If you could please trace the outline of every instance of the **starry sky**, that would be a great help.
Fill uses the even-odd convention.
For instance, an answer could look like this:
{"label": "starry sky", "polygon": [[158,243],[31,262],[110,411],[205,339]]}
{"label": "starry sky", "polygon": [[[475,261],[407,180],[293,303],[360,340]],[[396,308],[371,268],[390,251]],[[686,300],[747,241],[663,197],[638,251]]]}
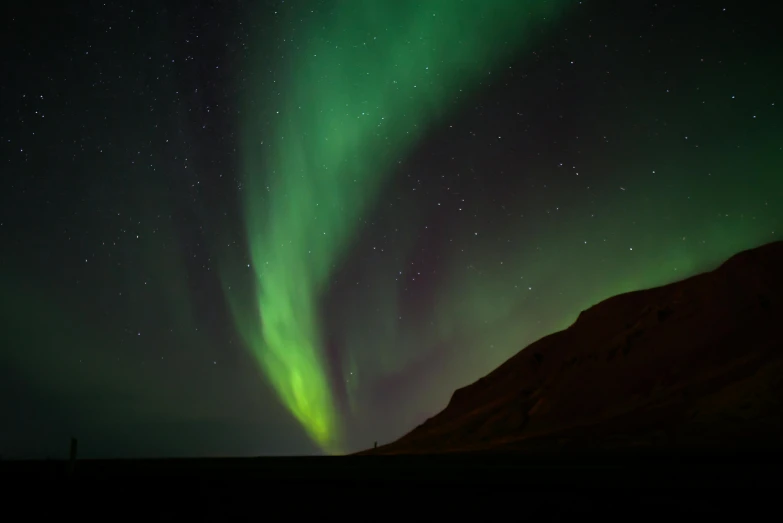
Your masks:
{"label": "starry sky", "polygon": [[483,376],[526,345],[573,322],[580,311],[611,295],[674,281],[712,268],[737,251],[779,239],[783,233],[782,41],[770,9],[763,2],[506,0],[105,1],[41,9],[18,4],[4,8],[0,202],[0,457],[63,457],[74,434],[85,457],[227,456],[344,453],[393,440],[445,407],[453,390]]}

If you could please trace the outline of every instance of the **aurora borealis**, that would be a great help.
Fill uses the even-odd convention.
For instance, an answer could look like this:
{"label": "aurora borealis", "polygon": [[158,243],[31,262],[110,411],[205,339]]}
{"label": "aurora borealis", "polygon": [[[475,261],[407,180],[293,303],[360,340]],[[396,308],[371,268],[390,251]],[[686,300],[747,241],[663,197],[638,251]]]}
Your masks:
{"label": "aurora borealis", "polygon": [[[88,17],[70,13],[8,16],[9,53],[19,71],[4,89],[2,148],[4,180],[0,210],[3,324],[0,376],[6,388],[2,414],[15,429],[2,435],[0,455],[47,455],[65,452],[68,435],[79,433],[86,455],[240,455],[349,452],[398,437],[444,407],[454,389],[481,377],[531,342],[571,323],[582,309],[615,294],[674,281],[711,268],[739,250],[777,239],[783,230],[783,131],[777,58],[782,50],[775,26],[752,5],[617,5],[611,2],[464,0],[325,2],[301,1],[206,6],[165,3],[148,8],[112,1]],[[48,42],[26,35],[32,25],[52,26],[67,20]]]}
{"label": "aurora borealis", "polygon": [[[470,88],[500,60],[507,57],[533,29],[537,21],[553,15],[552,2],[454,2],[441,0],[425,2],[410,1],[337,4],[333,12],[303,25],[303,46],[286,60],[280,104],[268,138],[254,129],[269,107],[255,111],[253,102],[243,118],[243,167],[247,181],[244,202],[252,264],[258,280],[258,319],[237,313],[251,324],[239,326],[285,404],[320,445],[334,445],[339,435],[318,322],[317,302],[367,209],[372,206],[391,166],[446,111],[452,96],[464,88]],[[268,164],[259,159],[261,146],[270,149]],[[261,88],[251,84],[248,95],[252,101]],[[253,335],[260,327],[262,340]]]}

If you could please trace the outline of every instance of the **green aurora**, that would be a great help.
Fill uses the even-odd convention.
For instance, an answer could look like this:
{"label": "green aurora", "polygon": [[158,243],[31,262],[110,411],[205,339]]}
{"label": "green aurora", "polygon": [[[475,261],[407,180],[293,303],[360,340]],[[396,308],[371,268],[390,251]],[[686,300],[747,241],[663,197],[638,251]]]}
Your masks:
{"label": "green aurora", "polygon": [[315,18],[303,32],[298,54],[285,57],[285,67],[278,77],[281,84],[272,130],[259,132],[259,123],[271,110],[251,103],[266,89],[260,86],[251,88],[242,126],[245,219],[253,269],[256,275],[257,314],[235,312],[240,332],[285,405],[320,446],[329,451],[338,451],[341,436],[324,361],[315,304],[368,207],[372,205],[392,166],[437,119],[453,108],[455,94],[474,87],[481,76],[490,73],[492,65],[511,57],[540,24],[557,15],[561,2],[543,1],[508,2],[504,1],[401,0],[392,2],[375,0],[363,2],[342,2],[328,16]]}

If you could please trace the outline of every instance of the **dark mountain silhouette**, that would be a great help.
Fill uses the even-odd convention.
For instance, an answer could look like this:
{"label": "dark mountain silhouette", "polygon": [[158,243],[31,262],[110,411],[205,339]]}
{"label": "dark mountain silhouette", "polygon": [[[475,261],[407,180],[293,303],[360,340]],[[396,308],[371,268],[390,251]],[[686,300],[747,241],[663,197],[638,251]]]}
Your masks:
{"label": "dark mountain silhouette", "polygon": [[397,441],[362,454],[386,454],[476,452],[565,452],[642,450],[667,451],[781,450],[783,441],[783,241],[736,254],[716,270],[661,287],[614,296],[582,312],[573,326],[533,343],[479,381],[456,391],[445,409]]}

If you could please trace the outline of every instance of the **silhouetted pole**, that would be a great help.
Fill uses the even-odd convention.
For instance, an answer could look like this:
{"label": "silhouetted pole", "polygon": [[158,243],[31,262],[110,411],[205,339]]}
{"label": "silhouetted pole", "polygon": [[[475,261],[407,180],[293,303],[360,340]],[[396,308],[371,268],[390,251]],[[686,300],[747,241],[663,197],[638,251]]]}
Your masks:
{"label": "silhouetted pole", "polygon": [[78,440],[74,437],[71,438],[69,461],[69,465],[68,472],[71,477],[74,474],[75,470],[77,456],[78,446]]}
{"label": "silhouetted pole", "polygon": [[376,440],[374,443],[374,448],[377,448],[378,446],[378,444]]}

